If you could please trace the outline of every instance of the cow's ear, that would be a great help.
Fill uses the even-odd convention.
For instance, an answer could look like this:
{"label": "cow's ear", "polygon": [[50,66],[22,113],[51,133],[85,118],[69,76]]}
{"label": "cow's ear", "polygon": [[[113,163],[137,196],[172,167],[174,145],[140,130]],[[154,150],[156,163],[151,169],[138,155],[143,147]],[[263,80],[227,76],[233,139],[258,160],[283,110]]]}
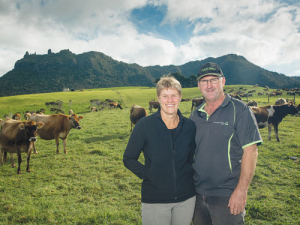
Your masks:
{"label": "cow's ear", "polygon": [[35,125],[37,125],[37,129],[41,129],[44,125],[44,123],[43,122],[39,122]]}
{"label": "cow's ear", "polygon": [[83,116],[79,116],[79,120],[84,118],[83,117]]}
{"label": "cow's ear", "polygon": [[23,123],[19,124],[19,128],[20,130],[24,130],[25,129],[25,125],[26,124]]}

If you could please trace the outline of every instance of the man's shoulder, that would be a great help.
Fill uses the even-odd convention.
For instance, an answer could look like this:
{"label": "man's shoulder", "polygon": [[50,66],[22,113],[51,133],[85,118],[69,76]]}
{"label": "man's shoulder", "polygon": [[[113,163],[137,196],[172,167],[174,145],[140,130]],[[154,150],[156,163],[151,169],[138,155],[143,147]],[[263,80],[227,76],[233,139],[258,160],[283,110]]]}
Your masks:
{"label": "man's shoulder", "polygon": [[236,107],[244,108],[247,107],[246,103],[241,100],[237,99],[233,97],[230,97],[230,102],[232,102],[235,106]]}

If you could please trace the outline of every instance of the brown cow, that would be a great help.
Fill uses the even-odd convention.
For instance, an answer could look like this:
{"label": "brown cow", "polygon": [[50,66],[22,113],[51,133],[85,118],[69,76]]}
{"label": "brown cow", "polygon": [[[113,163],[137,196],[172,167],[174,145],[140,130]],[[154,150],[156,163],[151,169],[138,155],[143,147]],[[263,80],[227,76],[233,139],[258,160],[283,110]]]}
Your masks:
{"label": "brown cow", "polygon": [[258,103],[254,100],[250,100],[247,104],[247,106],[253,106],[257,107],[258,105]]}
{"label": "brown cow", "polygon": [[12,119],[17,120],[21,120],[21,116],[20,113],[15,113],[12,117]]}
{"label": "brown cow", "polygon": [[[19,121],[7,118],[2,124],[0,135],[1,155],[0,154],[1,165],[3,165],[3,156],[5,152],[16,153],[18,157],[18,166],[17,173],[19,174],[21,170],[20,168],[22,160],[21,156],[21,152],[27,152],[27,167],[25,171],[30,172],[29,164],[31,153],[33,147],[33,143],[36,141],[37,131],[38,129],[42,128],[44,124],[41,122],[36,123],[35,121]],[[14,165],[13,157],[12,160],[12,165]]]}
{"label": "brown cow", "polygon": [[24,115],[24,118],[27,122],[30,118],[31,114],[30,112],[26,112]]}
{"label": "brown cow", "polygon": [[118,108],[123,109],[119,103],[114,102],[110,102],[109,105],[110,108]]}
{"label": "brown cow", "polygon": [[149,110],[152,114],[152,109],[158,109],[160,105],[158,101],[152,100],[150,100],[149,103]]}
{"label": "brown cow", "polygon": [[285,116],[289,114],[294,115],[299,113],[299,110],[293,105],[286,104],[284,105],[278,105],[274,106],[272,105],[268,106],[256,107],[250,107],[252,110],[255,116],[259,128],[263,128],[267,126],[268,126],[268,129],[269,135],[268,139],[271,140],[271,136],[270,138],[272,126],[273,125],[277,140],[279,143],[278,132],[278,128],[279,124]]}
{"label": "brown cow", "polygon": [[241,100],[241,97],[237,94],[239,93],[230,93],[229,95],[234,98]]}
{"label": "brown cow", "polygon": [[133,105],[130,110],[130,114],[131,128],[131,132],[132,130],[133,124],[135,124],[142,118],[147,116],[148,115],[146,109],[142,107],[137,105]]}
{"label": "brown cow", "polygon": [[[37,115],[31,116],[30,120],[32,120],[36,122],[44,122],[44,126],[42,130],[38,130],[38,136],[42,139],[46,140],[50,140],[55,139],[57,148],[57,155],[59,152],[59,138],[63,140],[64,149],[64,153],[67,154],[66,147],[66,140],[71,129],[73,128],[77,129],[81,129],[81,126],[79,124],[79,120],[83,119],[82,115],[78,117],[75,113],[71,116],[62,114],[44,115],[41,115],[35,114]],[[34,152],[37,153],[36,149],[34,143]]]}
{"label": "brown cow", "polygon": [[195,108],[202,104],[204,100],[204,98],[202,97],[200,98],[193,98],[192,100],[192,104],[191,111]]}
{"label": "brown cow", "polygon": [[97,112],[98,111],[96,107],[91,107],[91,112]]}

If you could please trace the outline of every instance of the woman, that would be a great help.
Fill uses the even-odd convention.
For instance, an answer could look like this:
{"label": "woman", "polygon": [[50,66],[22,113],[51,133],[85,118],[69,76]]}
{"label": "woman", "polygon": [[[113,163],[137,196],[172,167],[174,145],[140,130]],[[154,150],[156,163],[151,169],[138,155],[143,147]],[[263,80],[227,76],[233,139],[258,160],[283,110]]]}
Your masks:
{"label": "woman", "polygon": [[[178,108],[182,97],[180,83],[173,77],[169,77],[163,76],[156,85],[157,96],[160,106],[157,112],[140,120],[136,125],[132,133],[123,157],[123,161],[125,166],[141,179],[143,179],[142,186],[142,221],[144,225],[189,225],[191,222],[195,205],[195,190],[193,180],[193,170],[192,166],[195,147],[195,133],[196,129],[194,123],[183,116]],[[140,163],[138,159],[142,151],[145,159],[145,164]]]}

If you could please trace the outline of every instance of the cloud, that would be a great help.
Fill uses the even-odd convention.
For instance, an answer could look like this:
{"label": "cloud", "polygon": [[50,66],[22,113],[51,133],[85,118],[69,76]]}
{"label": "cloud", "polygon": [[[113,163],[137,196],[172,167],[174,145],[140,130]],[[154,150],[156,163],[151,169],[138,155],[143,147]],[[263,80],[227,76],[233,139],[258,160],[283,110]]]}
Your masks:
{"label": "cloud", "polygon": [[[68,49],[77,54],[89,51],[99,51],[115,59],[129,63],[136,63],[143,66],[154,65],[180,65],[193,60],[203,59],[207,57],[216,57],[232,53],[242,55],[255,64],[270,70],[275,69],[279,72],[288,70],[289,75],[298,74],[300,57],[300,40],[299,36],[300,24],[300,5],[268,0],[242,0],[238,1],[232,0],[225,1],[217,0],[198,1],[194,0],[120,0],[110,1],[102,0],[78,1],[68,0],[60,1],[20,0],[0,1],[0,26],[1,30],[0,43],[0,76],[13,68],[15,62],[23,57],[26,51],[30,53],[46,54],[48,49],[57,52],[63,49]],[[147,5],[166,8],[166,13],[160,22],[148,28],[160,28],[160,29],[141,32],[136,24],[140,21],[131,20],[131,11],[148,6]],[[187,24],[191,29],[183,29]],[[156,33],[163,30],[164,34]],[[149,23],[153,22],[150,17]]]}

